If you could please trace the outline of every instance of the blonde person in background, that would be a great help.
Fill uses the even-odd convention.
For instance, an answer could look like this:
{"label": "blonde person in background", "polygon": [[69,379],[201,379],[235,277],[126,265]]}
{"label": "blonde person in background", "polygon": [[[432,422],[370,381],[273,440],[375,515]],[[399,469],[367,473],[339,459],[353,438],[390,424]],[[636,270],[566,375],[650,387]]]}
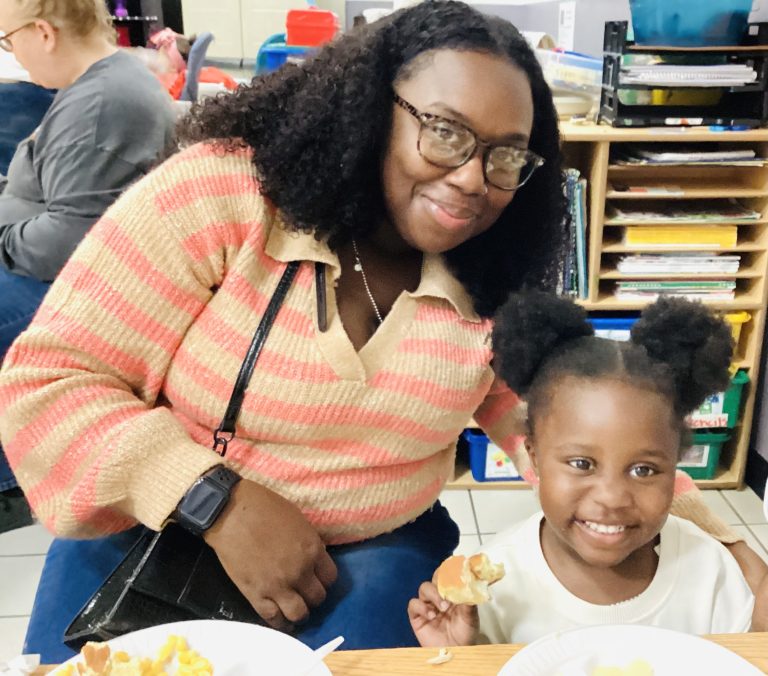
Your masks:
{"label": "blonde person in background", "polygon": [[[13,54],[35,84],[59,91],[37,129],[18,145],[8,168],[7,179],[0,184],[0,360],[16,337],[26,328],[52,281],[91,226],[127,186],[146,173],[171,137],[175,118],[170,99],[148,69],[131,55],[119,52],[114,43],[114,33],[104,0],[0,0],[0,48]],[[31,523],[31,516],[4,455],[0,451],[0,532]]]}

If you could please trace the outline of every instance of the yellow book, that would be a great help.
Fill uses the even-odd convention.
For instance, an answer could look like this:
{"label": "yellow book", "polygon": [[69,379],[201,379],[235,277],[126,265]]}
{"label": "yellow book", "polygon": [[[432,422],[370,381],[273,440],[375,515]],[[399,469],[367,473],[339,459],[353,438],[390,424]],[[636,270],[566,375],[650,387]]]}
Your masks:
{"label": "yellow book", "polygon": [[653,227],[649,226],[629,226],[625,228],[624,242],[625,246],[641,246],[645,247],[662,246],[678,246],[682,248],[709,246],[716,248],[729,248],[737,245],[738,226],[724,225],[707,225],[695,226],[681,225],[677,226]]}

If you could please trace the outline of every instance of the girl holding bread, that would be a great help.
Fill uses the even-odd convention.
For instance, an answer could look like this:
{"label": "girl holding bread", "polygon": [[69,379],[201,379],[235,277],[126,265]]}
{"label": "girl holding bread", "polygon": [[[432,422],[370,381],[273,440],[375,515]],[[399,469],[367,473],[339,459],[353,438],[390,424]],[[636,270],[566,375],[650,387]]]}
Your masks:
{"label": "girl holding bread", "polygon": [[[676,464],[689,436],[684,417],[709,395],[727,387],[732,345],[729,328],[702,305],[682,300],[662,299],[648,307],[633,328],[629,343],[596,338],[583,309],[566,300],[539,292],[513,294],[497,315],[493,336],[495,368],[511,389],[524,394],[528,404],[527,452],[539,482],[541,512],[497,535],[480,556],[447,560],[407,607],[412,626],[421,645],[529,642],[551,632],[598,624],[645,624],[698,634],[766,630],[767,588],[763,583],[757,602],[738,565],[722,545],[692,522],[669,515],[676,484]],[[488,601],[487,585],[501,575],[505,572]]]}

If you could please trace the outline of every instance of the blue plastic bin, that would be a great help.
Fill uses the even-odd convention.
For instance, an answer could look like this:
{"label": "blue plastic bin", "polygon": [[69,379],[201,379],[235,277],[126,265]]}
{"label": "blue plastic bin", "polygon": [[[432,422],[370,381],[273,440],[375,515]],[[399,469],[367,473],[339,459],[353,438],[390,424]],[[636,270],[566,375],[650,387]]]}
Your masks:
{"label": "blue plastic bin", "polygon": [[593,326],[597,336],[614,340],[619,340],[624,341],[629,340],[631,328],[638,318],[636,317],[613,317],[609,318],[597,317],[589,317],[589,321]]}
{"label": "blue plastic bin", "polygon": [[272,72],[276,70],[291,59],[301,59],[312,51],[312,47],[287,45],[285,41],[286,37],[285,34],[274,34],[263,43],[258,52],[254,69],[256,75]]}
{"label": "blue plastic bin", "polygon": [[490,481],[500,481],[523,480],[509,457],[497,446],[491,442],[485,434],[478,430],[466,429],[461,436],[467,442],[469,453],[469,461],[471,473],[475,481],[481,482]]}
{"label": "blue plastic bin", "polygon": [[744,37],[753,0],[629,0],[635,43],[639,45],[682,46],[740,45]]}

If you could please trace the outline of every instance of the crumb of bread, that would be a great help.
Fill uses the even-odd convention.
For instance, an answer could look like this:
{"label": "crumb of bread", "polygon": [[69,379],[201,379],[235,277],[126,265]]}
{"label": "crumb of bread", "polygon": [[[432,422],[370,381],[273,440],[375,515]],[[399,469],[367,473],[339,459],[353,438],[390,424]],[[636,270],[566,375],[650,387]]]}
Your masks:
{"label": "crumb of bread", "polygon": [[427,664],[437,665],[442,664],[451,660],[453,656],[451,652],[446,648],[440,648],[438,655],[437,655],[426,660]]}

